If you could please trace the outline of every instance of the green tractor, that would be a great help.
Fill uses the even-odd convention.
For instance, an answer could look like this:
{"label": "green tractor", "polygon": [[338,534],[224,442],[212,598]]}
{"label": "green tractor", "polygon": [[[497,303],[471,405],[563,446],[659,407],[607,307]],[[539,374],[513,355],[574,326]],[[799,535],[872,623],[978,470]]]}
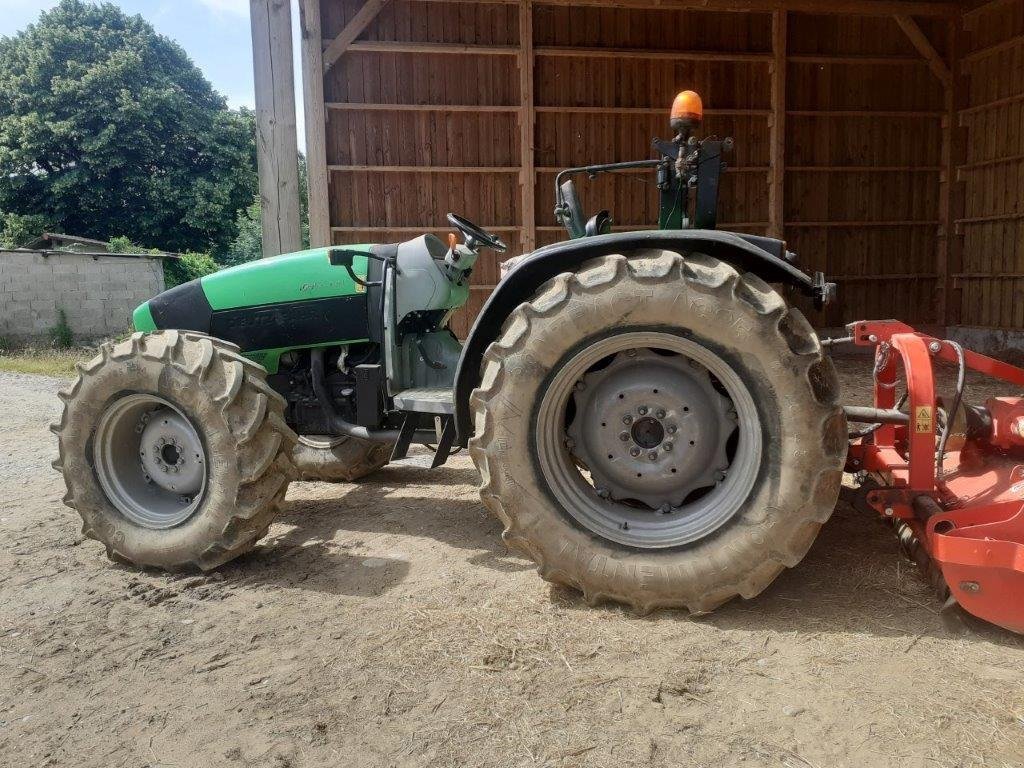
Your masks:
{"label": "green tractor", "polygon": [[[133,337],[105,345],[62,396],[58,467],[67,483],[66,503],[81,513],[85,536],[99,540],[116,561],[170,570],[213,569],[252,548],[267,531],[292,478],[352,480],[404,458],[414,444],[430,446],[429,466],[441,466],[456,448],[466,447],[481,475],[481,500],[503,523],[506,543],[535,562],[543,578],[576,588],[590,601],[617,600],[642,611],[673,605],[704,613],[734,596],[753,597],[802,558],[833,509],[840,484],[848,437],[834,370],[810,324],[780,293],[784,286],[825,304],[835,291],[822,275],[803,272],[782,241],[715,230],[718,182],[731,141],[693,136],[702,116],[699,98],[685,91],[672,107],[673,141],[656,141],[657,159],[573,169],[558,176],[556,216],[571,238],[512,260],[463,343],[448,328],[449,318],[467,300],[470,275],[481,249],[506,250],[502,240],[459,216],[447,216],[457,232],[447,243],[429,234],[395,245],[362,245],[317,249],[238,266],[171,289],[137,308]],[[659,230],[612,233],[607,213],[585,218],[572,177],[647,166],[653,169],[662,203]]]}

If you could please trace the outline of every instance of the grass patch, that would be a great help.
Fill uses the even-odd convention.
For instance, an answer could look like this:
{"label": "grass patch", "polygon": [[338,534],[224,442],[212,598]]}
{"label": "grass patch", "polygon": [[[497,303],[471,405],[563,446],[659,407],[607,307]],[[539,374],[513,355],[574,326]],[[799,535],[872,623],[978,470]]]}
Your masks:
{"label": "grass patch", "polygon": [[74,347],[66,349],[58,349],[41,347],[10,350],[0,349],[0,371],[36,374],[64,378],[69,378],[75,375],[74,363],[87,361],[96,354],[95,348]]}

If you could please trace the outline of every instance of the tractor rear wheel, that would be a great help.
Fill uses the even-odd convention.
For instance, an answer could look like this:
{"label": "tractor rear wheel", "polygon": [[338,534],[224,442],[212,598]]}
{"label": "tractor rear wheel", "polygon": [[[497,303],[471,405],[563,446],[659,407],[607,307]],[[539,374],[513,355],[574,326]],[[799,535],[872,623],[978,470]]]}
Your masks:
{"label": "tractor rear wheel", "polygon": [[389,461],[393,444],[373,443],[350,437],[304,435],[299,437],[292,453],[292,459],[301,480],[332,482],[353,482],[385,466]]}
{"label": "tractor rear wheel", "polygon": [[265,369],[242,356],[234,345],[200,334],[172,330],[136,335],[122,342],[105,344],[94,359],[80,368],[75,384],[60,393],[64,406],[60,422],[51,426],[59,440],[59,456],[53,466],[62,472],[68,490],[63,502],[79,512],[84,522],[83,534],[104,544],[109,557],[118,561],[169,570],[212,569],[247,551],[267,532],[294,472],[289,456],[296,436],[283,420],[284,399],[267,384]]}
{"label": "tractor rear wheel", "polygon": [[835,372],[806,319],[763,280],[705,255],[647,251],[599,258],[554,279],[513,312],[484,357],[481,384],[471,397],[476,435],[469,448],[482,477],[482,500],[505,525],[504,540],[534,560],[543,578],[581,590],[589,601],[614,600],[641,610],[678,606],[703,614],[735,596],[755,597],[785,568],[797,565],[834,509],[840,486],[847,439]]}

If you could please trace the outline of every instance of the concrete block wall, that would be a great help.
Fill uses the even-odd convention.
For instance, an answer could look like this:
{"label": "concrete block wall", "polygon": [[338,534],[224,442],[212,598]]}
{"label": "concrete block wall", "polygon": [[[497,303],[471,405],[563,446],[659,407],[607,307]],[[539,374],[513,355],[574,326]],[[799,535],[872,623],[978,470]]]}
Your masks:
{"label": "concrete block wall", "polygon": [[0,335],[12,343],[29,343],[48,340],[50,331],[57,323],[60,308],[65,311],[69,325],[77,340],[90,341],[121,333],[129,327],[131,313],[137,305],[161,292],[165,286],[161,259],[118,256],[95,256],[77,253],[0,250]]}

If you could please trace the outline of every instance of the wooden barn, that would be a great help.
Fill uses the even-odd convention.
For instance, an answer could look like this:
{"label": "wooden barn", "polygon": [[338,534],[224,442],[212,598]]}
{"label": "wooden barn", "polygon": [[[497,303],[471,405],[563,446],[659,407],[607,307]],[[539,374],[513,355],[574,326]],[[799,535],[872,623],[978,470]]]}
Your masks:
{"label": "wooden barn", "polygon": [[[554,176],[567,166],[648,158],[652,137],[668,137],[668,108],[677,90],[699,90],[707,106],[706,132],[735,138],[736,146],[721,194],[720,227],[784,237],[809,269],[822,270],[839,284],[839,301],[822,313],[807,311],[819,328],[834,328],[854,319],[895,317],[927,327],[954,327],[953,333],[987,335],[986,346],[1014,344],[1024,320],[1024,0],[961,2],[940,0],[300,0],[302,95],[292,88],[290,16],[288,0],[251,0],[263,187],[267,252],[293,249],[299,232],[293,106],[304,109],[309,173],[309,210],[312,244],[398,241],[425,231],[445,232],[445,212],[456,211],[502,235],[515,254],[565,237],[552,215]],[[657,219],[657,198],[650,176],[632,173],[601,177],[581,189],[588,210],[610,209],[618,229],[650,228]],[[498,278],[498,259],[488,253],[475,273],[472,300],[454,327],[462,335]]]}

